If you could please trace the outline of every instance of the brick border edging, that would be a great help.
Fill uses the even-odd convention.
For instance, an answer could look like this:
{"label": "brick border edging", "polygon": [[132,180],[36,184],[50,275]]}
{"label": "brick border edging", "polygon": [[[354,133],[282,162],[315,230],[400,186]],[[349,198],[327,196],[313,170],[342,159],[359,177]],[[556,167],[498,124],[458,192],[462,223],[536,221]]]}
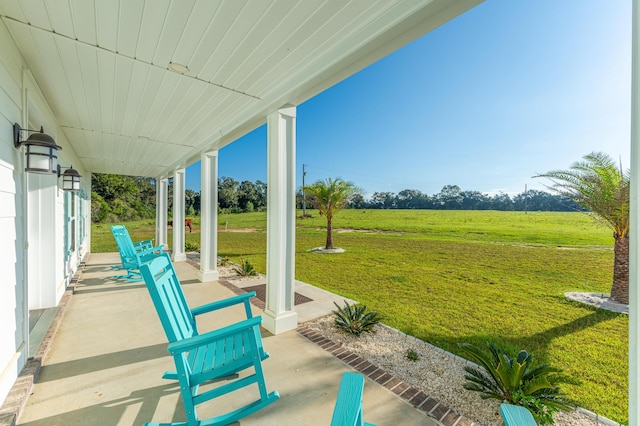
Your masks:
{"label": "brick border edging", "polygon": [[319,332],[312,329],[305,324],[301,324],[297,329],[298,333],[358,371],[392,392],[401,399],[428,416],[434,419],[444,426],[472,426],[477,424],[440,403],[426,394],[396,377],[356,354],[325,337]]}

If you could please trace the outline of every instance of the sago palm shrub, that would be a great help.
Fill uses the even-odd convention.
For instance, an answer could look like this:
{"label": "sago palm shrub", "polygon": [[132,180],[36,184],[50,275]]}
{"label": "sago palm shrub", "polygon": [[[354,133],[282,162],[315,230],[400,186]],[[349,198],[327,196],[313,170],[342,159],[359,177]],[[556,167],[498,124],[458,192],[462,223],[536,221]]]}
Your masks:
{"label": "sago palm shrub", "polygon": [[481,366],[483,370],[469,366],[465,367],[467,381],[464,385],[465,389],[479,392],[482,399],[495,399],[511,404],[523,406],[531,411],[538,424],[553,424],[553,414],[560,410],[567,411],[572,409],[572,402],[565,398],[558,386],[559,383],[575,383],[559,373],[563,371],[544,364],[535,367],[532,362],[533,356],[523,349],[513,358],[488,342],[489,354],[473,345],[463,342],[460,347],[469,355],[472,360]]}
{"label": "sago palm shrub", "polygon": [[349,305],[345,300],[345,307],[341,308],[335,301],[334,304],[337,308],[337,311],[332,311],[335,315],[335,324],[338,328],[355,335],[359,335],[363,332],[372,332],[375,325],[379,323],[382,318],[378,313],[374,311],[366,312],[366,305]]}
{"label": "sago palm shrub", "polygon": [[258,273],[248,259],[241,259],[241,261],[240,266],[233,267],[238,275],[245,277],[253,276],[257,276],[259,274]]}

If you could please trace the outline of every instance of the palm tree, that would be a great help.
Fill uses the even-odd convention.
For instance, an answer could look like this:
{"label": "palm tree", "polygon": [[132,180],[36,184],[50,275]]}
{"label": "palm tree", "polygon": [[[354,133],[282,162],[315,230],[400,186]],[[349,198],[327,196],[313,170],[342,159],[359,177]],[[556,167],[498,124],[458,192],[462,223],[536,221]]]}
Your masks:
{"label": "palm tree", "polygon": [[308,197],[307,201],[323,215],[327,218],[327,233],[325,249],[333,249],[332,228],[332,222],[334,215],[344,207],[354,196],[360,192],[354,183],[345,181],[339,178],[333,179],[327,177],[326,181],[318,181],[309,186],[305,187],[305,192]]}
{"label": "palm tree", "polygon": [[630,171],[617,166],[613,160],[607,154],[600,152],[594,152],[583,157],[584,161],[573,164],[569,170],[556,170],[536,176],[549,178],[553,183],[550,188],[561,195],[573,200],[587,209],[590,215],[613,231],[614,241],[614,256],[613,283],[611,291],[611,299],[619,303],[628,304],[629,283],[629,216],[630,194]]}

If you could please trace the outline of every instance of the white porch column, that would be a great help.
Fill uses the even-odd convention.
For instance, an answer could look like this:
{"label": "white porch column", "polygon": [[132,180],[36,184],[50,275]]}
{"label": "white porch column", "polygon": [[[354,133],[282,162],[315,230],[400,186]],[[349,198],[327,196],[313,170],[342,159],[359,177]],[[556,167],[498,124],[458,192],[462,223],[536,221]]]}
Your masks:
{"label": "white porch column", "polygon": [[267,229],[267,272],[266,305],[263,317],[263,326],[272,333],[277,334],[297,328],[298,314],[294,311],[295,271],[295,194],[295,158],[296,108],[291,106],[280,109],[268,116]]}
{"label": "white porch column", "polygon": [[174,170],[173,191],[173,237],[172,258],[174,262],[186,260],[185,247],[184,249],[185,235],[185,228],[184,224],[185,216],[185,168]]}
{"label": "white porch column", "polygon": [[156,202],[156,245],[163,245],[165,250],[168,248],[167,229],[168,193],[168,179],[165,178],[161,179],[156,179],[156,194],[157,197]]}
{"label": "white porch column", "polygon": [[631,133],[631,158],[630,223],[630,264],[629,297],[629,419],[629,425],[636,425],[640,424],[640,377],[640,351],[639,347],[640,313],[640,277],[638,268],[640,264],[639,237],[640,215],[639,211],[640,185],[640,65],[640,0],[633,0],[632,9],[632,46]]}
{"label": "white porch column", "polygon": [[200,264],[199,280],[202,282],[216,280],[220,277],[217,268],[217,245],[218,237],[217,233],[218,211],[218,150],[201,154],[201,241]]}

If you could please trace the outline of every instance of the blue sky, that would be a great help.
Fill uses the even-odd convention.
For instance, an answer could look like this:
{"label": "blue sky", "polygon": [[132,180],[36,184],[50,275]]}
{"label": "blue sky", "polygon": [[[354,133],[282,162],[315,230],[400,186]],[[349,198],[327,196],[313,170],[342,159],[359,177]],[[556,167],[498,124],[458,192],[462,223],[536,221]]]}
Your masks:
{"label": "blue sky", "polygon": [[[591,151],[604,151],[628,168],[630,152],[631,0],[489,0],[299,106],[297,113],[297,186],[302,185],[302,163],[307,166],[306,183],[329,177],[339,177],[354,182],[369,195],[375,192],[417,189],[431,195],[439,192],[444,185],[455,184],[463,189],[492,194],[503,192],[514,194],[530,189],[544,189],[545,179],[532,179],[533,175],[555,169],[565,169]],[[267,133],[264,125],[219,152],[219,176],[230,176],[237,180],[266,181],[266,157]],[[198,163],[187,169],[186,187],[200,191],[200,171]]]}

